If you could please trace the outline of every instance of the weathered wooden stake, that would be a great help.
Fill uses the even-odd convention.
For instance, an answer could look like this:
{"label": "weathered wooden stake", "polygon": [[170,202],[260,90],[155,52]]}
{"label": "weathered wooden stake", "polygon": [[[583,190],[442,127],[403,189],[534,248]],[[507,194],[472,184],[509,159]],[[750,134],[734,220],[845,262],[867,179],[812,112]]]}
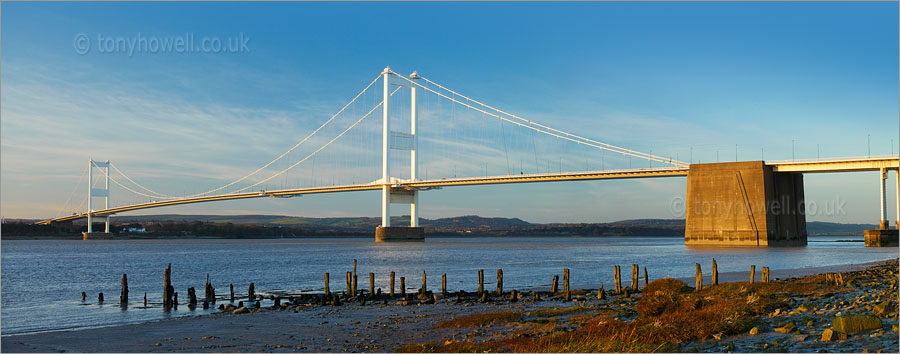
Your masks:
{"label": "weathered wooden stake", "polygon": [[603,286],[602,283],[600,289],[599,287],[597,298],[603,300],[601,299],[605,299],[605,291]]}
{"label": "weathered wooden stake", "polygon": [[103,301],[104,303],[104,296],[102,292],[101,291],[98,295],[98,302],[102,303]]}
{"label": "weathered wooden stake", "polygon": [[171,263],[169,263],[164,273],[164,289],[163,298],[164,296],[163,302],[164,308],[170,308],[172,305],[173,288],[171,284]]}
{"label": "weathered wooden stake", "polygon": [[510,302],[514,302],[513,303],[517,302],[518,298],[518,293],[516,290],[512,290],[510,293]]}
{"label": "weathered wooden stake", "polygon": [[750,276],[750,284],[753,284],[755,281],[755,265],[751,265]]}
{"label": "weathered wooden stake", "polygon": [[327,273],[324,273],[325,292],[325,296],[326,298],[330,298],[331,294],[330,289],[330,278],[329,280],[330,274],[326,272]]}
{"label": "weathered wooden stake", "polygon": [[144,307],[147,307],[147,294],[145,291],[143,299],[143,303]]}
{"label": "weathered wooden stake", "polygon": [[405,281],[405,277],[400,277],[400,289],[401,295],[404,299],[406,296],[406,290]]}
{"label": "weathered wooden stake", "polygon": [[718,278],[717,263],[715,259],[713,258],[712,262],[711,275],[712,276],[711,283],[713,286],[718,285]]}
{"label": "weathered wooden stake", "polygon": [[422,286],[420,290],[421,294],[427,294],[427,276],[425,271],[423,269],[422,278]]}
{"label": "weathered wooden stake", "polygon": [[358,288],[357,285],[357,276],[355,272],[353,273],[352,282],[352,293],[354,297],[355,295],[356,297]]}
{"label": "weathered wooden stake", "polygon": [[443,296],[445,296],[447,295],[446,284],[446,273],[445,273],[443,274],[442,275],[442,279],[441,292]]}
{"label": "weathered wooden stake", "polygon": [[395,286],[395,273],[396,272],[392,271],[390,273],[390,296],[392,299],[395,295],[395,290],[394,292]]}
{"label": "weathered wooden stake", "polygon": [[571,301],[571,296],[569,284],[569,273],[570,273],[569,269],[564,269],[563,284],[565,296],[566,301]]}
{"label": "weathered wooden stake", "polygon": [[503,273],[502,269],[498,269],[497,272],[497,295],[502,295],[503,291]]}
{"label": "weathered wooden stake", "polygon": [[696,271],[696,280],[695,291],[699,291],[702,290],[702,274],[701,267],[699,263],[695,263]]}
{"label": "weathered wooden stake", "polygon": [[478,293],[480,294],[484,292],[484,273],[483,269],[480,269],[478,272]]}
{"label": "weathered wooden stake", "polygon": [[643,269],[644,279],[644,287],[646,288],[648,284],[648,275],[646,265]]}
{"label": "weathered wooden stake", "polygon": [[235,299],[234,290],[233,284],[229,284],[230,296],[230,302],[232,302],[233,303]]}
{"label": "weathered wooden stake", "polygon": [[173,291],[173,303],[172,303],[174,308],[177,309],[178,303],[178,293]]}
{"label": "weathered wooden stake", "polygon": [[193,287],[191,287],[187,289],[187,290],[189,298],[189,304],[190,306],[194,306],[197,304],[197,300],[195,290]]}
{"label": "weathered wooden stake", "polygon": [[762,270],[762,282],[764,283],[768,283],[769,281],[769,267],[763,267]]}
{"label": "weathered wooden stake", "polygon": [[348,271],[347,273],[346,271],[346,281],[347,289],[345,294],[349,297],[353,293],[352,282],[352,272]]}
{"label": "weathered wooden stake", "polygon": [[127,274],[123,274],[121,281],[121,286],[120,303],[123,304],[127,304],[128,302],[128,289]]}
{"label": "weathered wooden stake", "polygon": [[634,292],[638,291],[639,267],[637,264],[633,264],[632,267],[632,284],[631,288]]}
{"label": "weathered wooden stake", "polygon": [[252,282],[249,284],[248,295],[250,301],[254,301],[256,297],[255,296],[255,286]]}
{"label": "weathered wooden stake", "polygon": [[374,273],[370,272],[369,275],[369,288],[370,296],[373,296],[374,298],[375,292],[375,282]]}
{"label": "weathered wooden stake", "polygon": [[619,265],[615,265],[614,268],[615,293],[617,294],[621,294],[622,292],[621,277],[621,269]]}
{"label": "weathered wooden stake", "polygon": [[82,301],[86,301],[86,292],[82,292],[82,297],[81,295]]}
{"label": "weathered wooden stake", "polygon": [[357,273],[357,261],[355,258],[353,261],[353,268],[352,275],[355,277]]}
{"label": "weathered wooden stake", "polygon": [[558,291],[558,284],[559,276],[554,274],[551,286],[551,292],[552,294],[556,294]]}

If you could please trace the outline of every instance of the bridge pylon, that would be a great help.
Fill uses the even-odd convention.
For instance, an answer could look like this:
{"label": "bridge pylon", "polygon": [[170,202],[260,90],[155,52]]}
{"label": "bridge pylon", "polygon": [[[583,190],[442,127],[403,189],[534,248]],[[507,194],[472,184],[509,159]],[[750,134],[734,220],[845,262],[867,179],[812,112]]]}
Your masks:
{"label": "bridge pylon", "polygon": [[[383,87],[383,96],[382,109],[383,113],[382,156],[382,225],[376,228],[376,242],[402,241],[424,241],[424,229],[418,225],[418,189],[407,189],[394,186],[394,180],[390,175],[390,164],[389,153],[391,149],[410,151],[410,181],[417,181],[418,149],[418,137],[416,129],[418,111],[417,98],[417,88],[413,85],[401,85],[409,88],[411,100],[410,105],[410,133],[396,132],[390,130],[389,103],[391,82],[390,77],[393,73],[387,66],[382,73]],[[392,204],[410,204],[410,223],[409,227],[399,226],[391,226],[390,219],[390,205]],[[419,78],[417,73],[413,72],[409,77],[414,80]],[[397,137],[392,142],[392,136]]]}
{"label": "bridge pylon", "polygon": [[[108,238],[110,235],[110,215],[98,216],[94,216],[93,201],[94,198],[103,198],[104,205],[104,209],[109,209],[109,202],[110,192],[109,194],[110,165],[109,160],[102,162],[97,162],[90,158],[88,173],[88,194],[87,203],[88,207],[87,218],[87,231],[83,233],[83,239],[86,240],[90,238]],[[95,168],[104,168],[105,181],[102,189],[94,187],[93,172]],[[101,221],[105,223],[105,227],[103,232],[93,232],[93,223],[96,221]]]}

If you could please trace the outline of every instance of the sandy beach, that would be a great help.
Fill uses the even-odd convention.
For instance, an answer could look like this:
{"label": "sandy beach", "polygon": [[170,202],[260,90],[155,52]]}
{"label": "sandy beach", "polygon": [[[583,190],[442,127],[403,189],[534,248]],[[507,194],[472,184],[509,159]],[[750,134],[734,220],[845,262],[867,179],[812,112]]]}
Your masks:
{"label": "sandy beach", "polygon": [[[604,299],[597,299],[597,289],[572,291],[572,301],[566,302],[560,294],[540,293],[541,301],[535,301],[532,292],[522,293],[517,302],[510,302],[508,288],[504,296],[493,296],[488,303],[481,303],[475,294],[469,294],[458,303],[454,292],[445,298],[437,294],[435,305],[418,301],[405,305],[398,299],[388,300],[387,306],[380,301],[370,301],[363,305],[353,299],[346,300],[339,306],[304,304],[249,309],[248,313],[236,314],[226,311],[205,316],[187,317],[130,325],[6,336],[2,337],[2,352],[390,352],[425,343],[437,346],[454,343],[489,343],[511,338],[546,336],[574,331],[581,327],[586,314],[613,313],[616,320],[631,321],[638,315],[633,310],[641,295],[626,297],[610,294]],[[679,343],[678,351],[720,352],[726,350],[741,352],[779,351],[794,352],[880,352],[898,352],[897,317],[897,260],[872,264],[772,272],[773,282],[794,282],[801,278],[816,282],[824,272],[842,272],[850,284],[840,291],[826,296],[808,297],[796,296],[788,300],[793,306],[804,305],[802,313],[789,309],[779,310],[774,314],[759,316],[754,323],[759,335],[743,334]],[[821,334],[831,327],[831,318],[843,314],[872,312],[872,306],[892,299],[891,307],[881,315],[883,328],[851,335],[845,340],[825,343],[820,340]],[[514,320],[494,320],[473,325],[441,326],[447,321],[497,313],[518,313]],[[773,329],[795,316],[800,328],[788,334],[779,333]],[[722,281],[736,281],[748,277],[747,273],[719,274]],[[431,347],[422,345],[421,350],[429,351]],[[693,286],[692,280],[684,282]]]}

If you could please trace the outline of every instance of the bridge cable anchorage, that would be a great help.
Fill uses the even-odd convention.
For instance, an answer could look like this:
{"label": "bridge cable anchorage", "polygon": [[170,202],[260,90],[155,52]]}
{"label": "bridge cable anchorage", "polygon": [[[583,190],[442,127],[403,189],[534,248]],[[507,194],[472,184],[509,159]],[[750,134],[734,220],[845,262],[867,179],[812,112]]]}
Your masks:
{"label": "bridge cable anchorage", "polygon": [[[160,193],[149,190],[132,181],[136,185],[158,195],[159,196],[152,196],[141,193],[136,193],[153,198],[168,199],[181,199],[197,197],[207,195],[224,189],[241,182],[265,169],[281,159],[296,149],[312,137],[329,124],[348,108],[374,84],[382,77],[379,75],[349,102],[333,115],[323,124],[299,142],[279,156],[268,163],[248,174],[236,180],[217,188],[201,193],[183,196],[173,196]],[[119,172],[124,176],[126,174]],[[126,179],[130,179],[126,175]],[[253,186],[259,185],[255,183]]]}
{"label": "bridge cable anchorage", "polygon": [[[382,103],[379,103],[362,117],[324,145],[289,167],[278,172],[267,178],[248,186],[229,193],[231,194],[235,194],[254,187],[266,182],[292,169],[324,149],[332,143],[337,140],[373,113],[377,108],[381,107]],[[390,95],[391,96],[401,88],[397,87]]]}
{"label": "bridge cable anchorage", "polygon": [[60,209],[54,218],[58,218],[67,207],[75,193],[78,189],[83,181],[85,176],[87,175],[87,169],[84,169],[82,174],[79,179],[75,187],[70,194],[62,208]]}
{"label": "bridge cable anchorage", "polygon": [[[489,109],[494,111],[549,131],[565,135],[564,139],[579,143],[584,143],[575,140],[580,140],[601,146],[595,146],[590,144],[584,144],[624,154],[629,154],[633,156],[665,163],[681,167],[687,167],[688,163],[645,153],[601,142],[566,132],[517,116],[468,97],[434,82],[425,77],[420,75],[419,78],[439,88]],[[464,105],[466,104],[444,95],[422,85],[406,78],[402,75],[396,75],[431,92],[443,97]],[[531,129],[536,129],[511,121],[509,122]],[[497,118],[507,120],[497,115],[487,113]],[[536,131],[552,135],[548,132]],[[471,107],[474,109],[479,110],[478,108]]]}

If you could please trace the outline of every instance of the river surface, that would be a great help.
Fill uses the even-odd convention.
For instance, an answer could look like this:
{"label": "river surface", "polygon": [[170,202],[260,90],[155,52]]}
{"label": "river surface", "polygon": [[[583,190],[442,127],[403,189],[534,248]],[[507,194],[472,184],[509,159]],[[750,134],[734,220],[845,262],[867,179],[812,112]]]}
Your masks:
{"label": "river surface", "polygon": [[[237,295],[246,294],[249,283],[254,282],[257,293],[276,291],[319,292],[323,290],[323,272],[331,273],[331,291],[346,289],[345,272],[352,270],[353,258],[358,260],[358,288],[368,289],[368,272],[376,273],[376,287],[387,289],[391,270],[405,278],[409,289],[420,287],[422,270],[428,272],[428,289],[439,290],[441,274],[447,273],[449,291],[477,289],[477,269],[485,269],[486,288],[493,286],[497,267],[503,269],[505,290],[548,286],[553,276],[570,268],[572,288],[593,288],[602,283],[609,290],[613,281],[613,264],[623,265],[623,283],[630,280],[630,264],[646,265],[651,279],[663,277],[693,277],[695,263],[702,263],[705,273],[713,257],[717,259],[719,272],[746,271],[749,265],[768,266],[773,270],[853,264],[892,259],[898,256],[896,248],[866,248],[862,242],[838,242],[842,240],[862,241],[862,237],[810,237],[809,246],[786,248],[692,248],[684,246],[683,238],[627,237],[604,238],[586,237],[432,238],[422,243],[376,243],[367,238],[236,240],[210,239],[180,240],[61,241],[57,240],[2,240],[2,279],[0,313],[0,331],[3,335],[143,322],[178,316],[200,315],[214,310],[191,310],[185,305],[188,287],[194,287],[201,300],[207,272],[218,295],[228,295],[228,284],[234,284]],[[172,279],[181,304],[176,311],[165,312],[160,306],[164,271],[168,263],[172,263]],[[127,273],[130,292],[130,306],[124,309],[118,304],[122,273]],[[106,303],[97,303],[98,292],[104,292]],[[146,291],[150,304],[143,308],[143,296]],[[87,301],[81,302],[82,291],[87,292]]]}

